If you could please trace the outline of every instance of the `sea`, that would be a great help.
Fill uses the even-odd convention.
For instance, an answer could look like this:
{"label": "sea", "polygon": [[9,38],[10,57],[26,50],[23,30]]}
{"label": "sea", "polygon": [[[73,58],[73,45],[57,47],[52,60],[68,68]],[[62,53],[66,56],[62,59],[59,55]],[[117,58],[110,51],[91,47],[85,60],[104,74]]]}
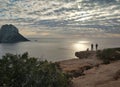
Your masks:
{"label": "sea", "polygon": [[41,60],[45,60],[52,61],[52,62],[65,60],[70,59],[76,58],[75,56],[75,52],[84,51],[88,49],[90,50],[91,48],[91,44],[94,44],[94,51],[95,49],[95,44],[98,44],[98,49],[111,48],[113,48],[120,47],[120,39],[118,38],[110,38],[94,39],[96,38],[91,39],[69,38],[29,38],[30,41],[26,42],[13,43],[7,44],[9,43],[5,44],[1,43],[0,46],[0,58],[7,53],[18,54],[22,54],[26,52],[28,52],[30,57],[35,57],[40,59]]}

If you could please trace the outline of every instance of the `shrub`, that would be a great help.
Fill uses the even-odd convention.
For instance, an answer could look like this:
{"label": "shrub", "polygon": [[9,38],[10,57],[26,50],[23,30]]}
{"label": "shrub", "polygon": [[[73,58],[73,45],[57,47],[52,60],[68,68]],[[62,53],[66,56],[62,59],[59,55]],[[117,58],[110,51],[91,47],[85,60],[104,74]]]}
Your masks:
{"label": "shrub", "polygon": [[62,72],[57,66],[55,63],[53,63],[46,61],[40,61],[36,58],[30,58],[28,55],[28,53],[23,53],[25,54],[19,55],[7,54],[0,59],[0,87],[66,87],[68,86],[69,78],[63,73]]}
{"label": "shrub", "polygon": [[97,51],[97,56],[101,59],[106,63],[109,63],[111,61],[120,60],[120,48],[107,48],[109,49],[105,49],[101,51],[99,51],[101,50]]}

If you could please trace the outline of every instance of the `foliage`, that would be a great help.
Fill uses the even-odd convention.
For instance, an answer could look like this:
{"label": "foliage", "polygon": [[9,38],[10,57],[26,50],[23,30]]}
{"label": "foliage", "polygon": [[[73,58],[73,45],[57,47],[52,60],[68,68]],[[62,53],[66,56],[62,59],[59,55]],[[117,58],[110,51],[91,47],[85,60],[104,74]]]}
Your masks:
{"label": "foliage", "polygon": [[111,61],[120,60],[120,48],[107,48],[109,49],[105,49],[101,51],[97,51],[97,56],[105,62],[103,63],[109,63]]}
{"label": "foliage", "polygon": [[36,58],[30,58],[28,55],[28,53],[23,53],[25,54],[19,55],[7,54],[0,59],[0,87],[66,87],[68,86],[69,78],[63,73],[61,71],[57,66],[55,63],[53,63],[46,61],[40,61]]}

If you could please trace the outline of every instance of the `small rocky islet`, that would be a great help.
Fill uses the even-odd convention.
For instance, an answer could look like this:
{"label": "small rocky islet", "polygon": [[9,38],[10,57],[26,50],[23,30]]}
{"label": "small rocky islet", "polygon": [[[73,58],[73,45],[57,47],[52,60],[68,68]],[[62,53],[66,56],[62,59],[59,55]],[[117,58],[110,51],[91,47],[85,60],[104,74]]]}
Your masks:
{"label": "small rocky islet", "polygon": [[0,28],[0,43],[13,43],[25,41],[29,41],[29,40],[20,34],[19,31],[14,25],[10,24],[11,25],[6,24],[4,25]]}

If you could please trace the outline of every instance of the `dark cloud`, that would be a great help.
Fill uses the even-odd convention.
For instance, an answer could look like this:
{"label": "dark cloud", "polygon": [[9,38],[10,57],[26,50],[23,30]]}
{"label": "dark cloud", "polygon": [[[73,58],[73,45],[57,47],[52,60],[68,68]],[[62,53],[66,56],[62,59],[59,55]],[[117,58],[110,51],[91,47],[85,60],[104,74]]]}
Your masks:
{"label": "dark cloud", "polygon": [[100,3],[110,3],[117,2],[117,0],[84,0],[81,2],[86,2],[95,3],[93,2],[97,3],[95,2]]}

